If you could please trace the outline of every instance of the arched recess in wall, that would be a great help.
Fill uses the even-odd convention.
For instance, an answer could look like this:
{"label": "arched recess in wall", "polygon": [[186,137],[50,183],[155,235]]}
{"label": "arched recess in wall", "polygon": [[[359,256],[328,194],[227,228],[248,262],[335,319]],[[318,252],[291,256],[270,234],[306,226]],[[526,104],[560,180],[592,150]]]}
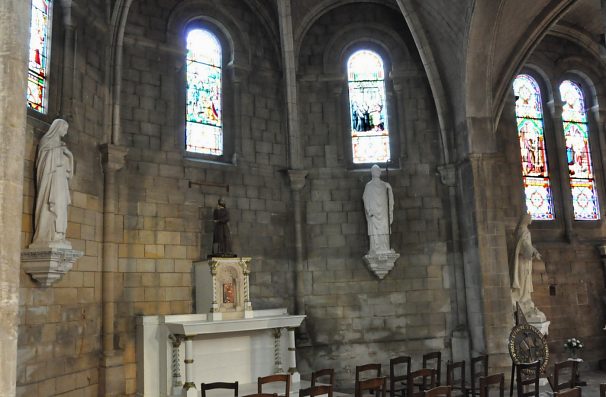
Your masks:
{"label": "arched recess in wall", "polygon": [[[250,42],[247,35],[240,29],[236,20],[226,11],[217,7],[211,7],[206,3],[196,0],[191,0],[180,3],[172,10],[167,22],[167,44],[178,49],[175,53],[174,58],[176,69],[173,85],[174,101],[170,113],[174,115],[175,130],[173,136],[166,137],[173,145],[180,149],[184,157],[228,163],[234,163],[234,154],[238,152],[238,137],[240,128],[239,87],[240,83],[247,79],[251,66]],[[186,53],[186,36],[191,29],[202,29],[211,33],[219,42],[222,53],[222,89],[221,100],[223,111],[222,117],[223,149],[221,155],[193,154],[185,150],[187,80]]]}
{"label": "arched recess in wall", "polygon": [[[407,124],[406,110],[402,104],[403,98],[406,94],[406,85],[404,79],[407,68],[416,66],[410,59],[407,43],[394,31],[382,25],[375,23],[368,23],[364,24],[354,23],[330,38],[323,53],[322,66],[325,75],[332,76],[339,81],[347,81],[347,63],[350,57],[358,50],[367,49],[377,54],[384,64],[387,111],[391,158],[391,165],[397,166],[406,148],[406,134],[413,134],[413,128],[411,123]],[[337,108],[342,112],[337,130],[343,132],[339,137],[339,147],[344,148],[344,155],[349,166],[353,166],[349,107],[350,105],[347,84],[343,83],[335,88],[337,95]]]}
{"label": "arched recess in wall", "polygon": [[[575,165],[568,162],[566,167],[570,177],[564,182],[568,184],[566,191],[572,195],[565,198],[570,205],[572,199],[571,215],[575,221],[591,221],[602,220],[598,223],[603,223],[605,202],[605,185],[606,170],[604,162],[605,144],[603,136],[604,132],[602,122],[605,112],[599,108],[605,106],[605,85],[595,83],[605,81],[605,75],[594,60],[579,56],[561,58],[556,64],[556,69],[559,74],[559,78],[556,82],[558,89],[556,97],[560,105],[559,109],[566,106],[567,98],[562,97],[562,83],[568,81],[579,88],[581,97],[584,102],[585,122],[580,122],[580,130],[586,129],[588,136],[587,142],[589,151],[586,161],[589,172],[575,171]],[[584,181],[594,185],[595,213],[589,216],[578,205],[577,197],[579,192],[577,176],[588,180]],[[574,139],[570,135],[570,118],[563,110],[560,116],[563,126],[559,127],[563,130],[567,160],[570,155],[568,148],[574,146]],[[575,228],[591,226],[591,223],[575,222]]]}

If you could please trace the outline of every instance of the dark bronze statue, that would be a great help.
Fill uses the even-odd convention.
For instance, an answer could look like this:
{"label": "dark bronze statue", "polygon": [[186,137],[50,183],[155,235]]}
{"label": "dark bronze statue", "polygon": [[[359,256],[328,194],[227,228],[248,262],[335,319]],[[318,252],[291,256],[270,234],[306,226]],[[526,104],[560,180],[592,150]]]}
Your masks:
{"label": "dark bronze statue", "polygon": [[229,225],[229,213],[226,207],[223,199],[219,199],[217,207],[213,211],[214,232],[213,237],[212,256],[217,257],[235,257],[236,255],[232,251],[231,237]]}

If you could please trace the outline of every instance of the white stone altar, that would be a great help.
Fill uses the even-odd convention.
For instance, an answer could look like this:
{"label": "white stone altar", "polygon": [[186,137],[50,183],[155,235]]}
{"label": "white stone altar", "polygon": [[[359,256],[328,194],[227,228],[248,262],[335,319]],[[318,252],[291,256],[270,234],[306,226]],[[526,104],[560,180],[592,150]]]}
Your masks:
{"label": "white stone altar", "polygon": [[137,395],[146,397],[183,396],[200,396],[199,387],[202,382],[237,381],[242,385],[255,383],[257,377],[278,373],[288,372],[292,374],[293,385],[299,383],[300,379],[296,366],[294,329],[301,324],[306,316],[300,315],[289,315],[284,308],[278,309],[250,311],[251,318],[224,320],[212,320],[208,314],[195,314],[139,317],[137,321]]}

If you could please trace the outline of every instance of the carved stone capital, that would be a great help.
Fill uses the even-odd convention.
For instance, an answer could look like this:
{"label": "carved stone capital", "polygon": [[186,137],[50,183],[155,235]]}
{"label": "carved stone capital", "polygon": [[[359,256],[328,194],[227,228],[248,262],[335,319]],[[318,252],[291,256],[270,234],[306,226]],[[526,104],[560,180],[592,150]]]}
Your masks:
{"label": "carved stone capital", "polygon": [[49,287],[55,282],[59,280],[70,270],[77,259],[83,255],[82,251],[73,250],[68,248],[60,248],[48,247],[46,248],[29,248],[21,252],[21,260],[24,271],[30,275],[33,279],[37,281],[44,287]]}
{"label": "carved stone capital", "polygon": [[297,191],[301,190],[305,185],[305,181],[308,174],[308,170],[298,170],[292,169],[288,170],[288,174],[292,190]]}
{"label": "carved stone capital", "polygon": [[446,164],[437,167],[438,175],[439,173],[441,181],[445,186],[454,187],[456,184],[456,168],[454,164]]}
{"label": "carved stone capital", "polygon": [[100,146],[100,150],[102,155],[102,161],[103,167],[105,172],[110,171],[116,172],[123,168],[126,162],[125,158],[128,152],[128,148],[112,144],[104,144]]}

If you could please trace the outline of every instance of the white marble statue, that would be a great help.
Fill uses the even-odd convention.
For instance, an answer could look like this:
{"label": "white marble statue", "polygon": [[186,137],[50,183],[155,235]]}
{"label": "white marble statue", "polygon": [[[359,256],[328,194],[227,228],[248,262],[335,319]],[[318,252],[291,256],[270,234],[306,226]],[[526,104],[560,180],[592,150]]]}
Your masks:
{"label": "white marble statue", "polygon": [[71,244],[65,239],[67,226],[68,205],[71,203],[69,187],[69,181],[73,175],[73,156],[61,139],[67,134],[69,125],[64,119],[55,119],[46,134],[41,138],[38,148],[36,164],[36,178],[37,194],[35,212],[35,232],[31,247],[44,247],[71,248]]}
{"label": "white marble statue", "polygon": [[535,306],[532,300],[531,294],[533,291],[532,270],[533,259],[543,260],[541,256],[532,243],[531,234],[528,228],[532,221],[530,214],[523,214],[520,218],[514,234],[515,242],[515,248],[511,259],[512,273],[511,287],[512,295],[512,302],[515,308],[515,303],[518,302],[526,316],[536,316],[542,314]]}
{"label": "white marble statue", "polygon": [[389,239],[390,235],[390,228],[393,221],[393,214],[394,202],[392,189],[389,183],[384,182],[380,179],[381,171],[380,167],[375,164],[371,169],[372,179],[366,184],[363,195],[363,199],[370,243],[369,255],[391,252]]}

